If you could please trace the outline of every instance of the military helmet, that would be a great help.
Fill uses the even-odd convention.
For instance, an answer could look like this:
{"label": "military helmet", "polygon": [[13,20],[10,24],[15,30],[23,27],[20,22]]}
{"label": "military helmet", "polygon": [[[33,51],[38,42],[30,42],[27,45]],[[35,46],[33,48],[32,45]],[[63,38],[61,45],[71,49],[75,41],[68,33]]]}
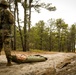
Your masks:
{"label": "military helmet", "polygon": [[9,5],[9,3],[7,1],[3,0],[1,0],[0,3],[0,5],[4,5],[8,7]]}

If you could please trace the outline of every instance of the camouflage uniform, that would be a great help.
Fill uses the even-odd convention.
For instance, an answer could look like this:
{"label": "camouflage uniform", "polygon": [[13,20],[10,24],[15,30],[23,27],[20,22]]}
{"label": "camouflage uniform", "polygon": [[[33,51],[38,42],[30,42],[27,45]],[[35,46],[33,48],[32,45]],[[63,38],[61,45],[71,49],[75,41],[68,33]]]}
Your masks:
{"label": "camouflage uniform", "polygon": [[5,0],[2,0],[0,3],[0,53],[4,45],[4,50],[6,55],[7,61],[7,65],[10,65],[11,63],[11,44],[10,46],[11,38],[9,37],[10,35],[10,30],[11,26],[14,22],[14,17],[10,11],[8,10],[7,9],[9,5]]}

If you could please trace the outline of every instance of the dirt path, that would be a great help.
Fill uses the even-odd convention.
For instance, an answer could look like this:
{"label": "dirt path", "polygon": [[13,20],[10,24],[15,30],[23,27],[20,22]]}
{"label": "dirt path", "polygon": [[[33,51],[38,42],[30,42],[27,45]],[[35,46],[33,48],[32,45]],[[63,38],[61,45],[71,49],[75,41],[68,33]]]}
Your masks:
{"label": "dirt path", "polygon": [[[29,63],[19,64],[13,63],[13,65],[9,67],[6,66],[6,60],[5,55],[1,55],[0,58],[0,75],[76,75],[76,66],[75,68],[76,64],[76,54],[72,53],[58,53],[54,54],[39,54],[48,58],[48,60],[44,62],[39,62]],[[68,72],[71,72],[71,70],[75,72],[73,72],[74,74]]]}

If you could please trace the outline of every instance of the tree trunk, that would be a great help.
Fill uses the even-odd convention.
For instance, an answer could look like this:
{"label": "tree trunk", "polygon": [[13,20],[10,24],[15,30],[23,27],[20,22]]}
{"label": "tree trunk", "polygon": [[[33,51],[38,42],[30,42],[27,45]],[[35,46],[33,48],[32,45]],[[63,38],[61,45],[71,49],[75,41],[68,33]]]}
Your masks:
{"label": "tree trunk", "polygon": [[[14,50],[16,50],[16,26],[14,21]],[[17,4],[16,0],[14,1],[15,3],[14,13],[14,17],[16,21],[16,6],[17,8],[16,2]]]}
{"label": "tree trunk", "polygon": [[19,31],[21,40],[21,42],[23,50],[24,52],[23,40],[23,39],[20,26],[19,19],[18,7],[18,3],[17,6],[17,19]]}
{"label": "tree trunk", "polygon": [[27,8],[27,0],[25,0],[24,3],[25,3],[24,8],[24,50],[22,51],[27,51],[27,28],[26,30],[27,26],[27,16],[26,12]]}

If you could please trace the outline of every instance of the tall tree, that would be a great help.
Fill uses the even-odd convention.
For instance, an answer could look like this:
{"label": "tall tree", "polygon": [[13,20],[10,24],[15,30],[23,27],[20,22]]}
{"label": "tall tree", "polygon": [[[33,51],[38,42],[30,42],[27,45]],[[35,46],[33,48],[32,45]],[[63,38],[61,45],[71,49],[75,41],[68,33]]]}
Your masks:
{"label": "tall tree", "polygon": [[54,19],[50,19],[48,20],[49,26],[49,51],[51,51],[53,47],[53,32],[55,29],[55,20]]}
{"label": "tall tree", "polygon": [[24,50],[22,51],[27,51],[27,0],[25,0],[24,3]]}
{"label": "tall tree", "polygon": [[24,51],[23,39],[22,32],[21,34],[21,29],[19,19],[19,13],[18,6],[18,2],[17,4],[17,8],[16,6],[17,10],[17,19],[18,27],[20,35],[21,42],[23,50]]}
{"label": "tall tree", "polygon": [[42,50],[43,46],[43,37],[44,25],[45,25],[44,21],[40,20],[42,21],[40,21],[36,24],[39,29],[38,36],[39,34],[40,40],[39,44],[40,48],[38,49]]}
{"label": "tall tree", "polygon": [[60,19],[58,19],[57,18],[56,23],[58,34],[58,44],[59,52],[65,50],[63,49],[63,45],[62,45],[64,40],[64,36],[63,35],[65,29],[66,31],[67,25],[68,24],[65,24],[64,20]]}
{"label": "tall tree", "polygon": [[29,14],[28,23],[28,33],[27,37],[28,35],[27,42],[28,46],[28,50],[29,52],[29,47],[30,39],[29,41],[30,36],[30,32],[31,22],[31,4],[33,0],[29,0],[29,12],[28,16]]}
{"label": "tall tree", "polygon": [[56,22],[58,33],[58,45],[59,53],[61,50],[61,31],[60,33],[61,29],[61,25],[62,19],[57,19]]}
{"label": "tall tree", "polygon": [[71,40],[70,38],[71,42],[71,48],[72,52],[75,52],[75,45],[76,33],[76,25],[74,23],[71,27]]}

